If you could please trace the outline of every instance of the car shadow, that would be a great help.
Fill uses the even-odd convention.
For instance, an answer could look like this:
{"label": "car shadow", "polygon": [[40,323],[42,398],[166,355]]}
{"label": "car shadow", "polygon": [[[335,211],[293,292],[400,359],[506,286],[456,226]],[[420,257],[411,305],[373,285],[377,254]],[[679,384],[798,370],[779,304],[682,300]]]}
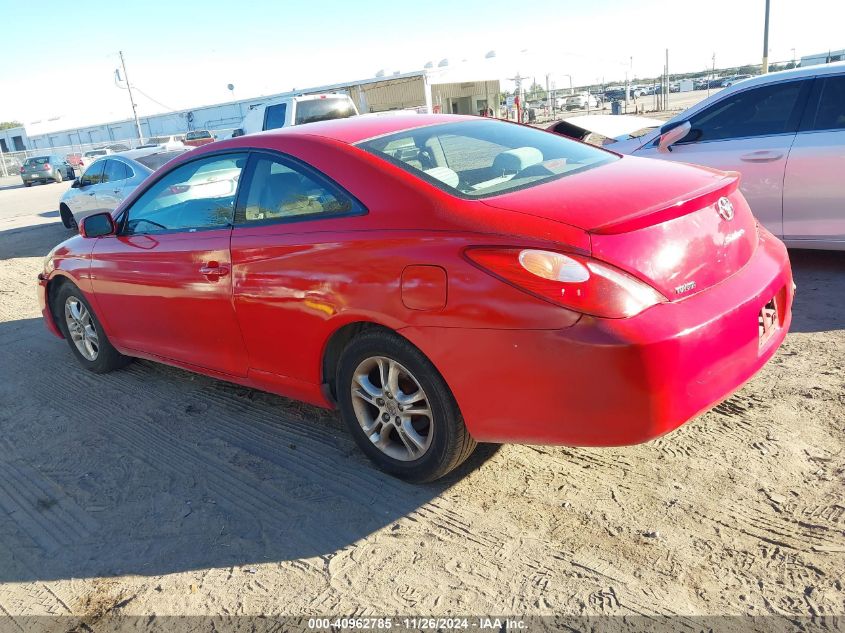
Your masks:
{"label": "car shadow", "polygon": [[[0,260],[24,257],[43,257],[57,244],[74,235],[78,231],[65,228],[61,222],[51,222],[47,223],[25,226],[0,231]],[[36,215],[47,218],[59,215],[57,211],[45,211]]]}
{"label": "car shadow", "polygon": [[789,250],[794,280],[797,286],[793,308],[793,319],[790,331],[807,333],[840,330],[845,329],[845,275],[845,251],[796,250]]}
{"label": "car shadow", "polygon": [[56,218],[60,217],[60,212],[57,210],[51,210],[53,211],[48,211],[42,212],[38,214],[39,217],[52,218]]}
{"label": "car shadow", "polygon": [[427,485],[410,485],[381,473],[362,456],[335,413],[151,362],[137,361],[111,374],[95,375],[80,369],[65,342],[50,336],[39,318],[0,323],[0,343],[8,352],[0,356],[0,429],[0,578],[0,582],[100,577],[128,574],[150,575],[305,558],[334,552],[421,510],[461,478],[467,477],[495,453],[496,446],[483,446],[470,461],[444,481]]}

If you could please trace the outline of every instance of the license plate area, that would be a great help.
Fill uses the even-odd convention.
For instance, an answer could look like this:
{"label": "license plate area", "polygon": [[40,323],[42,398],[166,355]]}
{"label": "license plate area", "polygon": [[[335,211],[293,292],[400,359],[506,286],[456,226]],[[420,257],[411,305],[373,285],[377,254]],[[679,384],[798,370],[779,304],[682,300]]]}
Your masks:
{"label": "license plate area", "polygon": [[776,298],[774,297],[763,306],[758,315],[758,324],[759,344],[761,348],[771,339],[774,334],[780,327],[780,323]]}

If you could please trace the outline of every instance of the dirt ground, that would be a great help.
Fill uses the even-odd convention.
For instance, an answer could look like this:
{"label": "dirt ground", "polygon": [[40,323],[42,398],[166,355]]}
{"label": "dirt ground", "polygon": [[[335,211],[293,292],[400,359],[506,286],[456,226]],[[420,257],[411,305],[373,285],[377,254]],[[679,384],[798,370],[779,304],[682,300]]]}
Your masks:
{"label": "dirt ground", "polygon": [[641,446],[607,449],[523,446],[485,447],[467,467],[437,485],[411,486],[378,473],[359,453],[334,413],[145,361],[103,377],[82,372],[63,341],[53,338],[42,325],[35,298],[35,278],[46,252],[69,234],[57,222],[56,203],[65,185],[0,189],[0,630],[94,630],[108,616],[139,616],[132,630],[145,630],[167,615],[579,615],[676,616],[677,628],[693,628],[691,616],[784,614],[794,622],[826,622],[845,613],[845,291],[845,253],[792,252],[797,290],[793,328],[781,350],[759,375],[732,398],[668,436]]}

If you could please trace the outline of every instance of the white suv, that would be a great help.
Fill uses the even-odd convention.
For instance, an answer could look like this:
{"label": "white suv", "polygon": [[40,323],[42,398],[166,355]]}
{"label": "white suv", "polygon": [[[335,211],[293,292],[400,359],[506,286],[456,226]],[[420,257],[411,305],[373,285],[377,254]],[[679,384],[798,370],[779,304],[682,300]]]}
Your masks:
{"label": "white suv", "polygon": [[326,120],[351,117],[359,114],[353,100],[346,94],[318,94],[312,95],[285,97],[272,100],[254,107],[244,118],[239,129],[234,130],[232,138],[262,131]]}

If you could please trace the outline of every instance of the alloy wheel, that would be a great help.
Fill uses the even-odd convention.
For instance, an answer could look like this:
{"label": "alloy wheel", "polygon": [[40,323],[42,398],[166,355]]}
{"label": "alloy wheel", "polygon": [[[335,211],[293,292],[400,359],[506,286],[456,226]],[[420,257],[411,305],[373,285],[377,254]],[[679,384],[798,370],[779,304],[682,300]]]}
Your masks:
{"label": "alloy wheel", "polygon": [[365,434],[378,449],[389,457],[401,461],[413,461],[422,457],[431,445],[434,428],[434,421],[429,400],[419,382],[408,369],[392,359],[380,356],[364,359],[355,370],[351,386],[352,403],[357,420]]}
{"label": "alloy wheel", "polygon": [[90,361],[95,361],[99,353],[99,340],[96,327],[89,310],[77,297],[71,296],[65,301],[64,312],[68,331],[77,349],[84,358]]}

